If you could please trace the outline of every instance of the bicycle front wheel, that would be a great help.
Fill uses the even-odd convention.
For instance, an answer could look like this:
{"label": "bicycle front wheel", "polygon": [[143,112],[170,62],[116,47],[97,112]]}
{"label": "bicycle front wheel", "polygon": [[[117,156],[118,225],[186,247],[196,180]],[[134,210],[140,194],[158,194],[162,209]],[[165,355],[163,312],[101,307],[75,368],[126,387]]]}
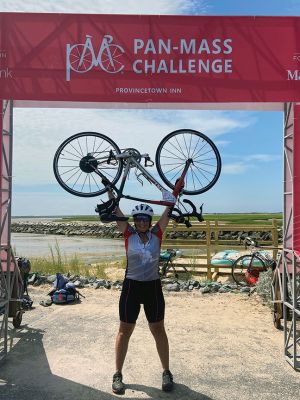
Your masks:
{"label": "bicycle front wheel", "polygon": [[65,190],[74,195],[82,197],[91,197],[101,195],[107,191],[105,185],[103,185],[102,180],[97,171],[114,185],[121,176],[123,166],[122,161],[115,158],[114,156],[120,153],[120,149],[113,140],[102,134],[93,132],[83,132],[74,135],[63,142],[56,151],[53,162],[53,166],[54,174],[58,182]]}
{"label": "bicycle front wheel", "polygon": [[255,255],[243,255],[237,259],[234,263],[232,267],[232,275],[233,279],[238,285],[243,286],[252,286],[256,285],[260,273],[267,269],[264,261],[259,257]]}
{"label": "bicycle front wheel", "polygon": [[217,181],[220,175],[221,169],[221,158],[218,150],[212,140],[202,133],[191,129],[181,129],[173,132],[166,136],[160,143],[157,149],[156,156],[156,165],[159,175],[166,185],[173,189],[177,180],[181,175],[188,159],[192,160],[185,178],[183,193],[189,195],[196,195],[204,192],[210,189]]}

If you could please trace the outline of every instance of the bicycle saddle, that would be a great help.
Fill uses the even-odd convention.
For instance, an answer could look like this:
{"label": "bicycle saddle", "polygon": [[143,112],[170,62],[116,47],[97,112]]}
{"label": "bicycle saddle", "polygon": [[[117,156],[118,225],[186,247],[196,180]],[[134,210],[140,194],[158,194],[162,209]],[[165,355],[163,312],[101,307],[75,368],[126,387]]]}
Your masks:
{"label": "bicycle saddle", "polygon": [[102,204],[98,204],[95,209],[95,210],[99,215],[101,222],[105,222],[122,221],[128,221],[129,218],[124,216],[118,216],[113,213],[116,209],[117,205],[117,201],[115,199],[111,199],[106,202]]}

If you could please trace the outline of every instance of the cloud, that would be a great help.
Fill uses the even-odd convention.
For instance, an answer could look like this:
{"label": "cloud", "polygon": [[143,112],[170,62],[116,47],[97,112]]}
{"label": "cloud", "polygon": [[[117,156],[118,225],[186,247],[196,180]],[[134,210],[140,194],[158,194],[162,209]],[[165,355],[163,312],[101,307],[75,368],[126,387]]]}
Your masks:
{"label": "cloud", "polygon": [[245,156],[246,160],[253,161],[251,160],[257,161],[268,162],[280,160],[282,159],[282,157],[281,155],[263,154],[252,154],[254,155]]}
{"label": "cloud", "polygon": [[266,154],[253,154],[249,155],[232,155],[231,158],[239,158],[242,160],[232,163],[225,163],[222,167],[222,174],[235,175],[242,174],[251,169],[258,168],[260,167],[260,162],[265,163],[267,162],[280,161],[282,160],[282,156],[278,155]]}
{"label": "cloud", "polygon": [[17,184],[56,184],[52,169],[53,158],[57,147],[66,139],[77,132],[99,132],[111,138],[121,148],[133,147],[142,153],[149,153],[154,161],[157,147],[162,139],[169,133],[180,128],[188,128],[202,131],[209,136],[213,138],[229,132],[240,125],[239,121],[232,115],[226,116],[222,111],[220,119],[214,116],[214,112],[166,110],[110,110],[54,109],[14,109],[14,145],[13,168],[13,181]]}
{"label": "cloud", "polygon": [[58,1],[48,0],[39,1],[35,0],[10,0],[0,5],[0,11],[13,12],[17,12],[21,11],[28,12],[35,12],[78,13],[85,13],[90,14],[94,13],[105,14],[184,14],[192,14],[197,11],[198,14],[207,12],[208,6],[206,1],[196,0],[115,0],[108,0],[104,1],[94,0],[81,1],[67,0],[62,0]]}
{"label": "cloud", "polygon": [[241,162],[237,162],[237,163],[226,164],[222,166],[222,174],[233,175],[242,174],[248,170],[252,166]]}

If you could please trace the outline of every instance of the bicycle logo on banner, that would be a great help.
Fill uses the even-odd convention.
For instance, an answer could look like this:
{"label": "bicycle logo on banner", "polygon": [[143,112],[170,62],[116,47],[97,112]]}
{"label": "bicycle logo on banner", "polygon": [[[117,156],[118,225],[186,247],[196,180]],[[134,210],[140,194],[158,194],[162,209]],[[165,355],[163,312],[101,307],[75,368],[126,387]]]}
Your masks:
{"label": "bicycle logo on banner", "polygon": [[66,80],[70,81],[71,70],[78,73],[85,73],[89,71],[94,67],[98,67],[105,72],[113,74],[122,71],[124,67],[120,59],[124,53],[124,49],[120,46],[113,43],[113,36],[109,35],[104,35],[97,56],[96,55],[92,42],[92,36],[86,35],[85,43],[72,45],[67,43],[66,50]]}

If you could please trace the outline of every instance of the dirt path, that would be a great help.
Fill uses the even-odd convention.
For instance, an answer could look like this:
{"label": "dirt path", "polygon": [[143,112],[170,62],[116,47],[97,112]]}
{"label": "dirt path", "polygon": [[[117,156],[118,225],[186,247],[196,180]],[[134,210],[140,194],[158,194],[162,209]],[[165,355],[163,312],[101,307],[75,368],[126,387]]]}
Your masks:
{"label": "dirt path", "polygon": [[[177,386],[172,394],[163,393],[160,389],[161,381],[161,369],[153,340],[142,311],[132,337],[124,369],[124,378],[127,388],[123,398],[180,399],[211,400],[260,400],[299,399],[300,373],[295,372],[283,358],[283,333],[273,328],[270,310],[256,300],[245,295],[227,294],[202,295],[198,293],[166,293],[166,326],[169,337],[171,353],[171,367]],[[86,289],[81,291],[87,298],[77,305],[43,307],[38,304],[39,300],[47,298],[48,287],[30,289],[36,308],[23,315],[23,330],[16,331],[11,342],[12,348],[6,361],[0,367],[0,399],[11,400],[66,400],[99,399],[108,400],[116,397],[111,392],[111,377],[114,371],[114,343],[118,322],[118,303],[119,291]]]}

